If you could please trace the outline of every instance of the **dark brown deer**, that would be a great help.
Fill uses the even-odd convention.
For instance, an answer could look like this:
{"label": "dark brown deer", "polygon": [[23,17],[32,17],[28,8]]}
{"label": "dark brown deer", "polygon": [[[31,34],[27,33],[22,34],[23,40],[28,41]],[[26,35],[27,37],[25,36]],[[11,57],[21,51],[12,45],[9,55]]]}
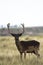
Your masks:
{"label": "dark brown deer", "polygon": [[40,55],[38,52],[40,45],[40,43],[39,42],[35,40],[25,41],[20,41],[19,38],[24,32],[24,24],[23,26],[22,24],[23,28],[23,32],[21,33],[16,33],[18,34],[14,33],[11,33],[9,27],[10,24],[8,23],[7,25],[9,33],[14,37],[15,37],[15,42],[18,50],[19,50],[21,58],[22,60],[22,55],[24,52],[24,59],[26,57],[26,53],[33,53],[37,56],[39,57]]}

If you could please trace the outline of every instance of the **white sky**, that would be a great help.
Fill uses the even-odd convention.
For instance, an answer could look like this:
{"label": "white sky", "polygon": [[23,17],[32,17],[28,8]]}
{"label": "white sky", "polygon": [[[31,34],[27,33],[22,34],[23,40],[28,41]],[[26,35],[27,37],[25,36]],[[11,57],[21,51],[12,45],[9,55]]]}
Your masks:
{"label": "white sky", "polygon": [[11,25],[19,24],[24,23],[26,27],[27,26],[43,26],[43,0],[0,0],[0,25],[7,25],[8,22],[12,24]]}

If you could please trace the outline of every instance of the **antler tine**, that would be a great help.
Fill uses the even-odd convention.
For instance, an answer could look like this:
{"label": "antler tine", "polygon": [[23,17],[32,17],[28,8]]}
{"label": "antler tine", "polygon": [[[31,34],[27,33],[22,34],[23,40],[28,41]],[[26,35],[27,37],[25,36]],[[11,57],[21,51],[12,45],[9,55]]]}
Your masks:
{"label": "antler tine", "polygon": [[10,24],[9,22],[7,25],[7,27],[10,34],[10,28],[9,30]]}
{"label": "antler tine", "polygon": [[24,33],[24,24],[21,24],[23,28],[23,32],[21,33]]}
{"label": "antler tine", "polygon": [[9,22],[7,25],[8,29],[10,25],[10,24]]}

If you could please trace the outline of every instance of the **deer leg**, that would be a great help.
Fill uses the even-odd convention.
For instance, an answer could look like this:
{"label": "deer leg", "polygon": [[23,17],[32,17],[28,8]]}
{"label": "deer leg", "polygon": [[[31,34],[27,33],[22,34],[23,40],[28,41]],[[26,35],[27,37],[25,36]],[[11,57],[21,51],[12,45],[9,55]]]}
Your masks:
{"label": "deer leg", "polygon": [[40,58],[40,53],[39,55],[38,50],[37,50],[33,52],[35,53],[33,54],[37,55],[37,65],[38,65],[38,58]]}
{"label": "deer leg", "polygon": [[35,56],[36,54],[39,58],[40,54],[38,52],[38,50],[35,50],[34,52]]}
{"label": "deer leg", "polygon": [[24,52],[24,60],[26,57],[26,52]]}
{"label": "deer leg", "polygon": [[22,61],[22,53],[20,53],[20,57]]}

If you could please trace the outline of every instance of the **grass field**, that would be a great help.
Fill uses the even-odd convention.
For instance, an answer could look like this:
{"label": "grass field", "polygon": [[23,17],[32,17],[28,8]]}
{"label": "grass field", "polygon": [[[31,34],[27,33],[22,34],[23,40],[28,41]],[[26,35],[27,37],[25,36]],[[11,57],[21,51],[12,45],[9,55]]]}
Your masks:
{"label": "grass field", "polygon": [[36,59],[38,58],[33,54],[27,54],[26,59],[23,58],[23,61],[20,60],[20,56],[18,55],[20,55],[15,44],[15,41],[13,37],[11,36],[3,36],[1,37],[0,35],[0,65],[43,65],[43,36],[24,36],[20,37],[20,40],[33,40],[31,39],[38,40],[40,43],[40,48],[39,52],[40,54],[40,58]]}

